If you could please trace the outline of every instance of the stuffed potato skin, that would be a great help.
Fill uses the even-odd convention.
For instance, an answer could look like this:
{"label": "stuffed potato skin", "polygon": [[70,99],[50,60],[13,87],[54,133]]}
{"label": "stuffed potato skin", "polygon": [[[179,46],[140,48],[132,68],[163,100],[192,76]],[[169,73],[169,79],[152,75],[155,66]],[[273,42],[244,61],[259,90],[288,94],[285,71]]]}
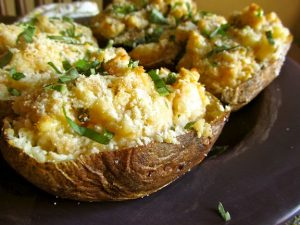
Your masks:
{"label": "stuffed potato skin", "polygon": [[184,174],[203,160],[218,137],[228,117],[229,112],[218,112],[218,116],[211,122],[212,130],[213,134],[211,138],[205,137],[198,138],[196,132],[190,132],[179,137],[179,145],[153,142],[145,146],[124,149],[113,151],[108,151],[79,157],[75,160],[58,162],[60,163],[50,162],[40,163],[25,153],[20,149],[13,146],[5,131],[10,125],[9,120],[5,119],[2,143],[3,148],[1,149],[4,159],[19,173],[25,178],[38,187],[52,194],[65,198],[84,201],[118,201],[143,197],[159,190]]}

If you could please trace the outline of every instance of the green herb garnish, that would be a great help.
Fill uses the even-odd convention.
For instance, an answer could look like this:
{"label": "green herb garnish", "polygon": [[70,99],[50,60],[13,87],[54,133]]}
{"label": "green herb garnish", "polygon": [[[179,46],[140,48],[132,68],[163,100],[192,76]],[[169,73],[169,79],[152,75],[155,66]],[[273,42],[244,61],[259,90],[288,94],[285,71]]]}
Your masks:
{"label": "green herb garnish", "polygon": [[194,125],[196,122],[197,121],[192,121],[194,122],[190,122],[186,124],[184,128],[188,130],[192,130]]}
{"label": "green herb garnish", "polygon": [[113,12],[117,14],[121,14],[126,15],[137,10],[136,7],[132,4],[127,4],[125,5],[113,5]]}
{"label": "green herb garnish", "polygon": [[227,221],[231,220],[231,217],[229,212],[228,211],[226,212],[221,202],[219,202],[218,207],[218,211],[220,215],[221,215],[224,220],[224,221],[228,222]]}
{"label": "green herb garnish", "polygon": [[274,45],[275,43],[273,36],[273,35],[272,31],[266,31],[266,34],[265,32],[268,42],[270,43],[268,44]]}
{"label": "green herb garnish", "polygon": [[50,84],[46,86],[45,87],[46,90],[50,89],[63,93],[67,91],[67,88],[65,84]]}
{"label": "green herb garnish", "polygon": [[186,6],[188,10],[188,18],[192,18],[193,15],[192,10],[190,3],[187,3],[186,1]]}
{"label": "green herb garnish", "polygon": [[13,96],[20,96],[21,94],[21,92],[14,88],[8,87],[7,89],[9,93]]}
{"label": "green herb garnish", "polygon": [[68,44],[81,44],[80,42],[72,37],[65,36],[61,36],[49,35],[50,36],[46,36],[50,39],[61,42]]}
{"label": "green herb garnish", "polygon": [[23,78],[25,78],[25,75],[23,73],[19,72],[17,72],[15,68],[13,68],[10,70],[10,74],[12,78],[13,79],[17,81]]}
{"label": "green herb garnish", "polygon": [[230,27],[230,25],[228,24],[223,24],[221,25],[214,30],[209,36],[209,38],[212,38],[216,36],[217,35],[225,36],[227,32]]}
{"label": "green herb garnish", "polygon": [[0,59],[0,68],[2,68],[9,64],[13,56],[13,53],[8,50]]}
{"label": "green herb garnish", "polygon": [[133,61],[135,60],[130,59],[129,63],[128,64],[129,69],[130,68],[134,68],[138,67],[139,61],[140,60]]}
{"label": "green herb garnish", "polygon": [[70,68],[65,74],[59,77],[59,82],[62,83],[66,83],[76,79],[79,75],[77,70],[74,68]]}
{"label": "green herb garnish", "polygon": [[107,131],[107,130],[102,133],[101,134],[89,128],[83,127],[76,124],[72,119],[67,116],[65,108],[63,106],[63,112],[66,119],[71,128],[78,134],[82,136],[86,137],[101,144],[107,145],[113,137],[115,135],[111,132]]}
{"label": "green herb garnish", "polygon": [[64,70],[66,71],[70,69],[72,67],[69,61],[68,60],[64,60],[62,63]]}
{"label": "green herb garnish", "polygon": [[145,37],[145,41],[143,42],[147,43],[156,42],[160,39],[161,34],[162,36],[163,31],[164,31],[162,27],[158,26],[160,27],[156,27],[153,31],[152,33],[148,33]]}
{"label": "green herb garnish", "polygon": [[235,49],[239,47],[240,46],[235,46],[231,47],[227,46],[218,46],[214,48],[214,49],[207,53],[207,57],[210,57],[216,54],[218,54],[225,51],[230,51]]}
{"label": "green herb garnish", "polygon": [[165,83],[169,85],[171,85],[175,83],[177,79],[177,74],[173,72],[171,72],[171,74],[170,72],[165,80]]}
{"label": "green herb garnish", "polygon": [[24,31],[19,34],[17,38],[17,43],[21,40],[23,39],[26,43],[32,43],[34,34],[35,32],[35,26],[29,25],[25,27]]}
{"label": "green herb garnish", "polygon": [[160,78],[158,74],[158,70],[150,70],[148,73],[154,83],[156,91],[162,96],[165,96],[169,94],[170,92],[170,91],[167,87],[164,81]]}
{"label": "green herb garnish", "polygon": [[61,74],[63,73],[55,66],[53,62],[48,62],[47,64],[51,66],[56,73]]}
{"label": "green herb garnish", "polygon": [[264,13],[262,9],[260,8],[256,11],[255,15],[260,18],[264,15]]}
{"label": "green herb garnish", "polygon": [[160,11],[156,9],[152,9],[150,12],[149,21],[152,23],[166,25],[164,24],[168,24],[168,21]]}

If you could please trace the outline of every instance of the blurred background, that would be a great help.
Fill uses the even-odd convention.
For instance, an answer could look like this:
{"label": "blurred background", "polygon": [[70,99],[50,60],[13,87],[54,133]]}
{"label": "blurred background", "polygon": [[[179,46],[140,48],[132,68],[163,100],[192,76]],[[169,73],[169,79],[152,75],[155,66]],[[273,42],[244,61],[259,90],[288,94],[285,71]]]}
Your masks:
{"label": "blurred background", "polygon": [[[243,8],[253,2],[255,2],[260,5],[267,11],[274,11],[279,14],[280,17],[285,25],[288,26],[296,38],[296,42],[300,43],[300,0],[235,0],[213,0],[207,1],[199,0],[195,0],[197,3],[200,9],[217,13],[221,14],[226,16],[235,10],[239,10]],[[0,0],[0,5],[1,15],[5,14],[9,16],[21,16],[21,13],[28,12],[38,5],[56,2],[72,2],[72,0]],[[91,0],[98,4],[101,9],[102,7],[102,0]],[[104,0],[104,4],[110,1]]]}

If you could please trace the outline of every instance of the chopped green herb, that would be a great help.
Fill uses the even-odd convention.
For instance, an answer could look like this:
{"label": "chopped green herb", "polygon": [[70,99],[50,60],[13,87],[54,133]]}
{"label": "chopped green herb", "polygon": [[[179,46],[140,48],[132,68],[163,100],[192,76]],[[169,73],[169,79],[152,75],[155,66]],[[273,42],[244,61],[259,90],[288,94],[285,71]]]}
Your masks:
{"label": "chopped green herb", "polygon": [[8,50],[0,59],[0,68],[2,68],[9,64],[13,56],[13,53]]}
{"label": "chopped green herb", "polygon": [[193,127],[196,122],[194,121],[192,122],[190,122],[186,124],[184,128],[188,130],[189,130],[193,129]]}
{"label": "chopped green herb", "polygon": [[74,80],[79,76],[78,71],[74,68],[69,69],[64,75],[63,75],[59,77],[59,82],[62,83],[66,83],[70,81]]}
{"label": "chopped green herb", "polygon": [[63,93],[67,91],[67,88],[65,84],[52,84],[45,86],[45,88],[46,90],[51,89],[56,91],[61,92]]}
{"label": "chopped green herb", "polygon": [[29,25],[25,27],[24,31],[19,34],[17,38],[17,43],[21,40],[23,39],[26,43],[32,43],[34,34],[35,32],[35,26]]}
{"label": "chopped green herb", "polygon": [[137,10],[136,7],[132,4],[127,4],[125,5],[113,5],[113,12],[117,14],[121,14],[126,15]]}
{"label": "chopped green herb", "polygon": [[114,41],[110,39],[107,44],[105,48],[112,48],[114,43]]}
{"label": "chopped green herb", "polygon": [[188,18],[192,18],[193,15],[192,10],[190,3],[186,2],[186,6],[188,10]]}
{"label": "chopped green herb", "polygon": [[73,24],[74,22],[75,21],[71,18],[66,16],[63,16],[62,19],[65,23],[66,22]]}
{"label": "chopped green herb", "polygon": [[34,26],[38,21],[39,20],[35,17],[34,17],[29,20],[25,22],[21,22],[16,25],[29,26]]}
{"label": "chopped green herb", "polygon": [[83,127],[76,124],[72,119],[67,116],[65,108],[63,106],[63,112],[66,119],[71,128],[78,134],[82,136],[86,137],[101,144],[107,145],[113,137],[114,135],[114,134],[108,131],[105,131],[102,133],[101,134],[89,128]]}
{"label": "chopped green herb", "polygon": [[133,61],[135,60],[130,59],[128,66],[130,68],[134,68],[138,67],[139,61],[140,60]]}
{"label": "chopped green herb", "polygon": [[85,75],[86,76],[90,76],[92,74],[97,74],[95,73],[100,71],[98,70],[102,70],[98,67],[101,66],[101,63],[97,60],[89,62],[89,61],[85,59],[81,59],[81,60],[76,61],[74,65],[78,72]]}
{"label": "chopped green herb", "polygon": [[266,31],[266,33],[265,33],[268,40],[269,44],[274,45],[275,43],[274,38],[273,40],[273,35],[272,31]]}
{"label": "chopped green herb", "polygon": [[160,24],[165,25],[163,24],[168,24],[168,21],[160,11],[156,9],[152,9],[150,12],[149,20],[151,23]]}
{"label": "chopped green herb", "polygon": [[164,81],[160,78],[158,74],[158,70],[150,70],[148,73],[154,83],[156,91],[162,96],[165,96],[169,94],[170,92],[170,91],[167,87]]}
{"label": "chopped green herb", "polygon": [[158,26],[160,27],[156,27],[153,31],[153,32],[146,35],[145,38],[145,43],[157,42],[160,38],[161,34],[162,36],[163,31],[164,31],[162,27]]}
{"label": "chopped green herb", "polygon": [[80,42],[72,37],[64,36],[56,36],[48,35],[50,36],[46,36],[50,39],[61,42],[68,44],[81,44]]}
{"label": "chopped green herb", "polygon": [[229,212],[228,211],[226,212],[221,202],[219,202],[218,207],[218,211],[220,215],[221,215],[224,220],[224,221],[228,222],[227,221],[231,220],[231,217]]}
{"label": "chopped green herb", "polygon": [[255,15],[260,18],[264,15],[264,13],[262,9],[260,7],[256,12],[256,14]]}
{"label": "chopped green herb", "polygon": [[63,73],[55,66],[53,62],[48,62],[48,65],[50,65],[56,73],[61,74]]}
{"label": "chopped green herb", "polygon": [[25,78],[25,75],[23,73],[19,72],[17,72],[15,68],[13,68],[10,70],[10,74],[12,78],[13,79],[17,81],[23,78]]}
{"label": "chopped green herb", "polygon": [[64,70],[66,71],[70,69],[72,67],[69,61],[68,60],[64,60],[62,63]]}
{"label": "chopped green herb", "polygon": [[12,88],[8,87],[7,89],[9,93],[13,96],[20,96],[21,94],[21,92],[14,88]]}
{"label": "chopped green herb", "polygon": [[223,24],[221,25],[214,30],[209,36],[209,38],[212,38],[216,36],[217,35],[225,36],[227,32],[230,27],[230,25],[228,24]]}
{"label": "chopped green herb", "polygon": [[171,74],[170,72],[165,80],[165,83],[171,85],[175,83],[177,79],[177,74],[173,72],[171,72]]}
{"label": "chopped green herb", "polygon": [[229,46],[218,46],[214,48],[214,49],[207,53],[207,57],[210,57],[216,54],[226,51],[230,51],[235,49],[239,47],[240,46],[227,47]]}

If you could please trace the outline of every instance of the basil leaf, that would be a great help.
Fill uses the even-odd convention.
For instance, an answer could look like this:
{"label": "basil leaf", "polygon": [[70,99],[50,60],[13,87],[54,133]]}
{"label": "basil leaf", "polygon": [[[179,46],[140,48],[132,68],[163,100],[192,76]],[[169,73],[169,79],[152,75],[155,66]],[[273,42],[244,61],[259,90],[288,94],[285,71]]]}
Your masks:
{"label": "basil leaf", "polygon": [[231,217],[229,212],[228,211],[226,212],[221,202],[219,202],[218,207],[218,211],[224,220],[224,221],[228,222],[227,221],[231,220]]}
{"label": "basil leaf", "polygon": [[273,40],[273,35],[272,31],[266,31],[266,34],[265,32],[268,42],[270,43],[268,44],[274,45],[275,43],[274,38]]}
{"label": "basil leaf", "polygon": [[192,130],[194,125],[196,122],[194,121],[192,122],[190,122],[186,124],[184,128],[188,130]]}
{"label": "basil leaf", "polygon": [[51,66],[56,73],[61,74],[63,73],[55,66],[53,62],[48,62],[47,64]]}
{"label": "basil leaf", "polygon": [[149,21],[152,23],[165,25],[168,24],[168,21],[159,10],[155,9],[152,9],[150,12]]}
{"label": "basil leaf", "polygon": [[51,36],[46,36],[50,39],[61,42],[68,44],[81,44],[81,43],[72,37],[62,36],[53,36],[49,35]]}
{"label": "basil leaf", "polygon": [[134,68],[138,67],[139,61],[140,60],[133,61],[135,60],[130,59],[128,66],[130,68]]}
{"label": "basil leaf", "polygon": [[63,93],[67,91],[67,89],[66,85],[62,84],[52,84],[45,86],[46,91],[47,90],[51,89],[56,91],[61,92]]}
{"label": "basil leaf", "polygon": [[171,85],[175,83],[177,79],[177,74],[173,72],[171,72],[171,74],[170,72],[165,80],[165,83]]}
{"label": "basil leaf", "polygon": [[14,88],[12,88],[8,87],[7,89],[9,93],[13,96],[20,96],[21,94],[21,92]]}
{"label": "basil leaf", "polygon": [[209,36],[209,38],[212,38],[216,36],[217,35],[225,36],[227,32],[230,27],[230,25],[228,24],[223,24],[221,25],[212,32]]}
{"label": "basil leaf", "polygon": [[23,73],[19,72],[17,72],[15,68],[13,68],[10,70],[10,74],[12,78],[13,79],[17,81],[23,78],[25,78],[25,75]]}
{"label": "basil leaf", "polygon": [[66,83],[70,81],[74,80],[79,76],[78,71],[74,68],[69,69],[64,75],[63,75],[59,77],[59,82],[62,83]]}
{"label": "basil leaf", "polygon": [[235,49],[241,46],[235,46],[231,47],[225,46],[218,46],[214,48],[214,49],[207,53],[207,57],[210,57],[216,54],[220,53],[224,51],[230,51]]}
{"label": "basil leaf", "polygon": [[34,34],[35,32],[35,26],[29,25],[24,29],[24,31],[19,34],[17,38],[17,43],[22,39],[27,43],[32,43]]}
{"label": "basil leaf", "polygon": [[7,53],[4,54],[0,59],[0,68],[2,68],[9,64],[13,56],[13,53],[8,50]]}
{"label": "basil leaf", "polygon": [[170,91],[167,87],[164,81],[160,78],[158,74],[158,70],[150,70],[148,73],[154,83],[156,91],[162,96],[165,96],[169,94],[170,92]]}
{"label": "basil leaf", "polygon": [[78,125],[67,116],[65,108],[63,106],[63,112],[66,119],[71,128],[78,134],[82,136],[86,137],[101,144],[107,145],[113,137],[114,135],[114,134],[108,131],[105,131],[102,133],[101,134],[89,128],[83,127]]}
{"label": "basil leaf", "polygon": [[128,5],[113,5],[113,12],[117,14],[121,14],[126,15],[137,10],[135,6],[131,4],[126,4]]}
{"label": "basil leaf", "polygon": [[188,18],[192,18],[193,15],[192,10],[190,3],[186,2],[186,6],[188,10]]}

